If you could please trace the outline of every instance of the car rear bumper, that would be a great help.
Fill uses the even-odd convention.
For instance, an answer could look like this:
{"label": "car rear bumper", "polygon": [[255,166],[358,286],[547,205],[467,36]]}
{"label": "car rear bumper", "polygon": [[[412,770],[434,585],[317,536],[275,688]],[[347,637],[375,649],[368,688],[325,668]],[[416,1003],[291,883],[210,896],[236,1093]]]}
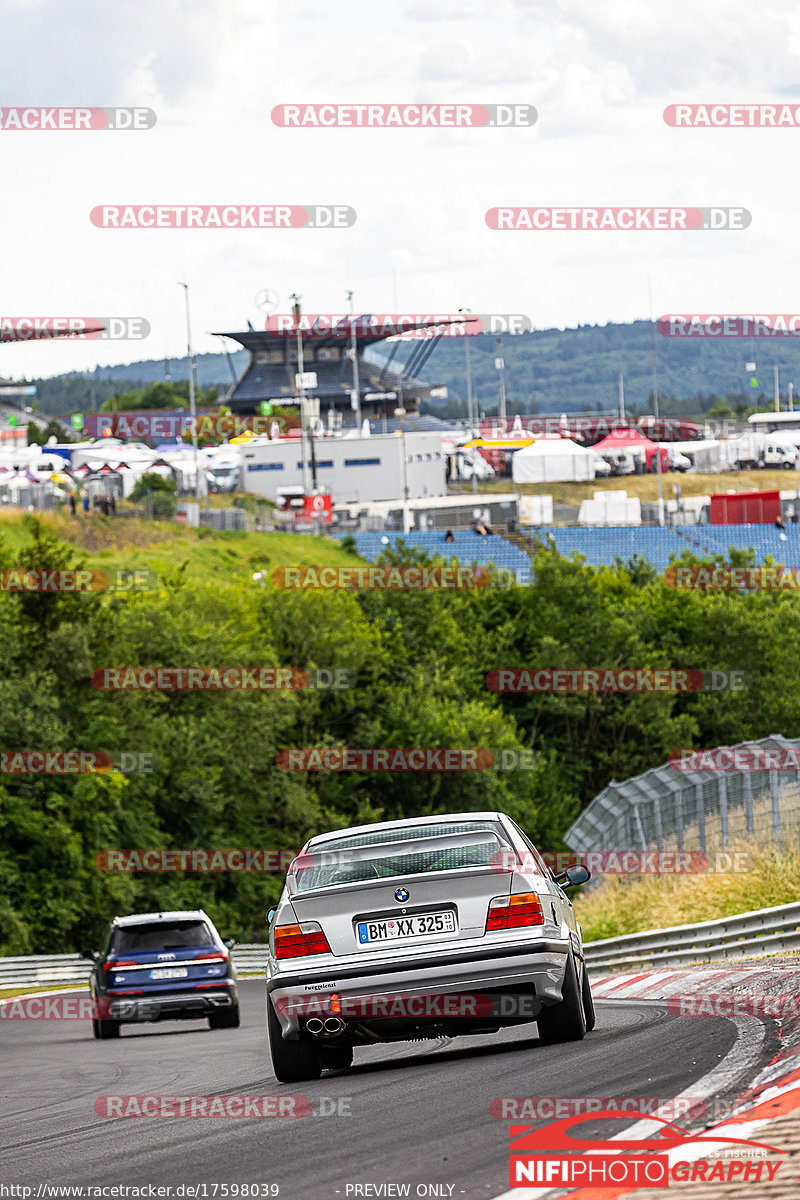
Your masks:
{"label": "car rear bumper", "polygon": [[[512,994],[524,991],[535,1000],[523,1019],[534,1020],[542,1005],[556,1004],[562,1000],[562,985],[570,939],[542,938],[522,944],[443,956],[427,962],[403,960],[389,963],[373,957],[367,962],[338,966],[293,968],[273,973],[267,980],[268,1003],[272,1003],[285,1039],[295,1040],[309,1014],[330,1016],[329,997],[334,991],[340,1000],[342,1019],[352,1023],[369,1023],[370,1017],[398,1016],[412,1026],[416,1017],[437,1016],[436,997],[462,997],[458,1004],[444,1004],[445,1009],[462,1019],[473,1012],[486,1014],[489,1010],[484,998],[489,994]],[[495,1024],[510,1024],[514,1018],[511,1010],[505,1015],[497,1012]],[[477,1007],[468,1002],[475,996]],[[427,1004],[421,1004],[420,998],[428,998]]]}
{"label": "car rear bumper", "polygon": [[110,995],[106,998],[110,1006],[110,1019],[124,1023],[143,1023],[179,1019],[203,1019],[215,1012],[233,1008],[238,1002],[236,990],[231,988],[212,991],[173,993],[155,993],[150,995],[117,997]]}

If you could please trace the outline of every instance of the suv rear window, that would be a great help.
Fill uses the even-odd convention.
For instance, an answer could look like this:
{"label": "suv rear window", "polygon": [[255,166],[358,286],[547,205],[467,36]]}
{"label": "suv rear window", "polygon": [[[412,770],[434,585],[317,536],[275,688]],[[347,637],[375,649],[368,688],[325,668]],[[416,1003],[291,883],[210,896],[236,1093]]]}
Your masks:
{"label": "suv rear window", "polygon": [[190,947],[215,945],[215,941],[210,929],[205,922],[194,920],[174,920],[119,927],[115,932],[112,941],[112,951],[130,953],[153,950],[169,950]]}

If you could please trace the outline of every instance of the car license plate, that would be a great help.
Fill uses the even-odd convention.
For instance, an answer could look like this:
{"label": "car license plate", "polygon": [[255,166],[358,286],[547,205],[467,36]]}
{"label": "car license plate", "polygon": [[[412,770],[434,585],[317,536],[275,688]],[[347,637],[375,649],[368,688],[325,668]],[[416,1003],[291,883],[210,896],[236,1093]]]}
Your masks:
{"label": "car license plate", "polygon": [[151,980],[156,980],[186,978],[188,975],[188,968],[159,968],[151,971],[150,976]]}
{"label": "car license plate", "polygon": [[359,944],[372,943],[382,941],[400,941],[412,938],[442,934],[453,934],[457,933],[455,913],[447,911],[428,913],[410,917],[399,917],[391,919],[378,919],[371,921],[359,922],[357,926]]}

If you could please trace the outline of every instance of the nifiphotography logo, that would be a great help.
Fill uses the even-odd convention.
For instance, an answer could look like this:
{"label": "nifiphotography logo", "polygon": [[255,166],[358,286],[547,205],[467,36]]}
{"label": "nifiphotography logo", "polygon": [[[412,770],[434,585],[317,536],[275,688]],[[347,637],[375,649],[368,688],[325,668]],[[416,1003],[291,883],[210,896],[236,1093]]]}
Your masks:
{"label": "nifiphotography logo", "polygon": [[[510,1148],[510,1184],[512,1188],[533,1186],[618,1188],[667,1187],[674,1182],[742,1182],[772,1181],[782,1163],[769,1161],[765,1154],[785,1154],[774,1146],[709,1130],[702,1134],[691,1134],[677,1125],[655,1115],[648,1116],[647,1121],[662,1125],[654,1137],[641,1139],[620,1137],[612,1140],[583,1137],[570,1132],[577,1126],[602,1120],[607,1123],[619,1119],[630,1125],[631,1113],[616,1109],[572,1115],[537,1128],[512,1123],[509,1128]],[[748,1159],[732,1147],[761,1151],[762,1157]],[[726,1153],[739,1157],[719,1157]]]}

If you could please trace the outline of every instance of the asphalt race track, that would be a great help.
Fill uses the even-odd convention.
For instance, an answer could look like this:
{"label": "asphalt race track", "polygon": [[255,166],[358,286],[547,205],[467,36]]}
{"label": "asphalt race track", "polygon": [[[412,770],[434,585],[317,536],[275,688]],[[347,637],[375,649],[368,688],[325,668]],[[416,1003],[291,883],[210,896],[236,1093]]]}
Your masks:
{"label": "asphalt race track", "polygon": [[[272,1075],[266,1042],[263,980],[240,981],[243,1024],[239,1030],[211,1032],[201,1023],[125,1027],[119,1041],[95,1042],[86,1021],[0,1020],[0,1181],[5,1183],[116,1184],[276,1183],[286,1200],[313,1200],[403,1194],[384,1190],[353,1190],[352,1185],[410,1183],[413,1197],[419,1184],[440,1186],[428,1196],[495,1197],[508,1188],[507,1124],[489,1114],[490,1100],[503,1096],[673,1096],[687,1091],[727,1056],[738,1039],[736,1025],[725,1018],[674,1018],[663,1006],[632,1002],[598,1003],[598,1026],[583,1042],[562,1046],[539,1046],[535,1025],[487,1037],[376,1046],[357,1051],[352,1072],[330,1073],[308,1085],[278,1085]],[[96,1115],[95,1100],[102,1095],[219,1095],[304,1095],[313,1103],[313,1115],[292,1119],[230,1119],[107,1118]],[[731,1096],[749,1081],[732,1070],[725,1089]]]}

